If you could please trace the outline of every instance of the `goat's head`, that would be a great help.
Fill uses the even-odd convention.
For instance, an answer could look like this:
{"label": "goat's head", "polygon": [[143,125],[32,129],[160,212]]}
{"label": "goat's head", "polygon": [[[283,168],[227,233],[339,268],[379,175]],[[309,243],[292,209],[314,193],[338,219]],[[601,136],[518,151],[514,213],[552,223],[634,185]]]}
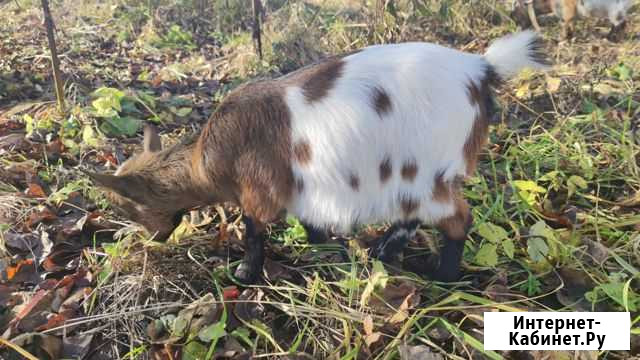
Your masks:
{"label": "goat's head", "polygon": [[180,207],[185,201],[180,195],[181,186],[177,186],[185,176],[181,170],[186,164],[179,164],[179,159],[172,159],[162,152],[160,139],[154,128],[147,126],[144,131],[144,147],[143,151],[124,162],[113,175],[107,174],[87,173],[94,182],[107,190],[107,197],[116,210],[122,215],[144,226],[151,234],[155,234],[155,240],[165,241],[179,223],[184,209]]}

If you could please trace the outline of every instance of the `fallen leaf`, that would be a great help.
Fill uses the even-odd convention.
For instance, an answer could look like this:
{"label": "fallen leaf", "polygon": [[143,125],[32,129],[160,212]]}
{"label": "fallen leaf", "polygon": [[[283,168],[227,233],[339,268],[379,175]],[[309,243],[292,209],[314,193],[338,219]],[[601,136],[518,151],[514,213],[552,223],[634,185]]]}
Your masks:
{"label": "fallen leaf", "polygon": [[557,92],[560,87],[561,83],[561,78],[547,77],[547,89],[550,93],[554,93]]}
{"label": "fallen leaf", "polygon": [[389,316],[388,321],[390,322],[397,323],[403,321],[408,315],[408,311],[418,305],[420,301],[420,296],[417,292],[415,286],[408,282],[404,281],[397,284],[388,284],[380,293],[376,293],[371,299],[369,303],[370,307],[374,309],[378,312]]}
{"label": "fallen leaf", "polygon": [[403,345],[399,345],[398,348],[401,360],[444,360],[444,357],[442,355],[433,353],[428,347],[424,345],[413,346]]}
{"label": "fallen leaf", "polygon": [[373,333],[366,335],[364,340],[365,340],[366,345],[369,347],[373,344],[380,340],[382,333],[378,332],[374,332],[376,333]]}
{"label": "fallen leaf", "polygon": [[28,188],[26,192],[26,195],[33,198],[46,198],[47,196],[43,189],[39,184],[33,183],[29,183]]}
{"label": "fallen leaf", "polygon": [[240,293],[236,286],[230,286],[223,289],[223,299],[226,300],[233,300],[237,299],[240,294]]}
{"label": "fallen leaf", "polygon": [[368,315],[364,318],[363,323],[363,328],[366,335],[371,335],[373,332],[373,328],[374,324],[373,323],[373,319],[371,315]]}
{"label": "fallen leaf", "polygon": [[55,336],[43,334],[26,333],[17,336],[10,341],[16,345],[29,350],[34,355],[43,360],[49,359],[50,360],[58,360],[62,351],[62,340]]}
{"label": "fallen leaf", "polygon": [[51,290],[40,289],[35,294],[10,323],[7,329],[3,335],[4,338],[11,338],[17,333],[32,332],[36,327],[46,323],[47,319],[46,316],[50,311],[53,294]]}
{"label": "fallen leaf", "polygon": [[6,275],[7,280],[13,283],[38,283],[41,277],[37,271],[37,267],[33,259],[26,259],[20,261],[15,265],[9,266],[5,269]]}
{"label": "fallen leaf", "polygon": [[558,273],[563,282],[564,286],[556,293],[556,297],[561,304],[576,311],[591,311],[591,305],[585,297],[586,293],[592,290],[595,285],[589,275],[582,271],[565,267],[558,270]]}
{"label": "fallen leaf", "polygon": [[33,229],[37,225],[42,222],[48,222],[56,219],[57,218],[56,214],[47,207],[43,206],[38,210],[31,212],[28,217],[25,223],[26,228],[29,230]]}
{"label": "fallen leaf", "polygon": [[48,256],[43,260],[40,264],[45,271],[52,272],[60,271],[66,269],[66,267],[72,260],[77,259],[81,252],[81,247],[77,246],[79,245],[63,242],[55,245]]}

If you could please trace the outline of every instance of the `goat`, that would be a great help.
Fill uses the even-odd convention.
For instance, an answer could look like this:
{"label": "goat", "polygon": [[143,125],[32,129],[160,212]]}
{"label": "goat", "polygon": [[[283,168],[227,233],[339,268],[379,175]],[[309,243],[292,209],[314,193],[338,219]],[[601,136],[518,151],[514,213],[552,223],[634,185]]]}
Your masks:
{"label": "goat", "polygon": [[612,25],[608,37],[613,40],[624,28],[626,24],[626,16],[632,5],[632,0],[514,0],[513,6],[512,16],[521,27],[526,28],[532,26],[538,31],[541,31],[535,15],[541,15],[552,14],[563,20],[562,29],[562,37],[567,38],[572,36],[575,20],[578,16],[585,17],[607,18]]}
{"label": "goat", "polygon": [[437,280],[450,281],[457,279],[465,240],[472,221],[470,209],[459,191],[463,178],[475,171],[477,155],[486,142],[489,123],[494,113],[491,89],[526,67],[541,69],[546,67],[540,38],[531,30],[498,38],[483,55],[471,54],[429,43],[408,43],[371,46],[341,57],[332,57],[276,79],[252,82],[241,86],[227,95],[198,135],[163,151],[157,132],[145,127],[144,151],[121,164],[114,175],[88,173],[95,182],[106,189],[115,207],[156,235],[156,239],[166,239],[172,232],[183,211],[196,206],[231,201],[243,209],[245,256],[234,275],[242,282],[253,282],[260,275],[264,259],[263,239],[266,225],[288,212],[302,221],[312,242],[325,241],[328,228],[342,234],[350,231],[354,225],[387,222],[395,224],[372,251],[379,258],[388,259],[401,250],[420,223],[435,224],[445,237],[440,264],[433,275]]}

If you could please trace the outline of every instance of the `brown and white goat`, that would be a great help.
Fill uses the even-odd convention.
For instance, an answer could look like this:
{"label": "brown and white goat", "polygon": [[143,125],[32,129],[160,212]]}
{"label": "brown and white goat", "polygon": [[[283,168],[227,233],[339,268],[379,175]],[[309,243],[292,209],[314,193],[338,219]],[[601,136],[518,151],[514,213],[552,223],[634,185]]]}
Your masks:
{"label": "brown and white goat", "polygon": [[542,15],[552,14],[563,21],[562,28],[562,33],[563,37],[568,38],[572,36],[575,21],[578,16],[585,17],[607,18],[612,25],[609,36],[612,40],[621,33],[625,26],[627,13],[632,5],[632,0],[514,0],[513,7],[512,16],[521,27],[526,28],[532,26],[538,31],[541,31],[537,21],[537,16]]}
{"label": "brown and white goat", "polygon": [[372,46],[346,56],[330,58],[277,79],[250,83],[231,92],[213,114],[199,136],[162,151],[158,135],[149,128],[145,130],[144,152],[124,162],[114,175],[90,174],[97,183],[110,190],[113,204],[161,239],[169,237],[184,209],[219,202],[234,202],[243,208],[246,230],[245,259],[235,273],[242,281],[254,281],[261,271],[264,259],[263,244],[265,225],[277,219],[285,211],[299,218],[305,226],[312,242],[323,241],[329,228],[337,232],[349,232],[354,225],[387,222],[396,224],[380,241],[372,253],[385,261],[402,250],[411,234],[420,223],[435,224],[445,235],[440,264],[434,275],[437,279],[449,281],[459,278],[459,266],[466,236],[472,221],[469,208],[460,192],[461,179],[474,172],[477,155],[486,140],[492,109],[491,87],[516,74],[525,67],[540,68],[544,66],[539,39],[535,33],[528,31],[500,38],[492,44],[484,55],[471,54],[429,43],[412,43]]}

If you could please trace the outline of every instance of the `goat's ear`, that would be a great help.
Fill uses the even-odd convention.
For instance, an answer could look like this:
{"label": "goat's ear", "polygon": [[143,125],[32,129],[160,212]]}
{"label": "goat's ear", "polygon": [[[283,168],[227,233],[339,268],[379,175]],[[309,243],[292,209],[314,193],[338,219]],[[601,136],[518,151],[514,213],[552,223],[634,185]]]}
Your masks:
{"label": "goat's ear", "polygon": [[143,143],[145,152],[156,152],[162,150],[161,140],[158,134],[157,129],[152,125],[148,124],[144,126],[144,141]]}
{"label": "goat's ear", "polygon": [[142,180],[139,176],[131,175],[118,176],[114,175],[94,173],[86,171],[85,173],[98,185],[108,189],[120,195],[135,201],[138,202],[143,201],[145,197],[144,195],[147,188]]}

